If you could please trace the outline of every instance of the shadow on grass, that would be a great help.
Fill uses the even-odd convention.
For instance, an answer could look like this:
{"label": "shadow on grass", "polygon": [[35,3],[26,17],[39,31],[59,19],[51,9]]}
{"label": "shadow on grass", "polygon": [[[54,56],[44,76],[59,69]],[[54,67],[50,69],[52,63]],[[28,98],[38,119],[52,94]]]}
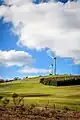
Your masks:
{"label": "shadow on grass", "polygon": [[63,104],[68,105],[76,105],[74,106],[78,105],[80,108],[80,101],[76,102],[77,103],[73,102],[58,102],[58,101],[53,103],[58,104],[65,105]]}
{"label": "shadow on grass", "polygon": [[[32,94],[19,94],[19,96],[24,97],[45,97],[52,96],[52,94],[45,94],[36,93]],[[6,92],[2,92],[1,91],[0,96],[7,97],[12,97],[12,94],[14,93]]]}
{"label": "shadow on grass", "polygon": [[67,96],[67,98],[72,99],[80,99],[80,94],[75,94],[77,95],[73,95]]}
{"label": "shadow on grass", "polygon": [[20,96],[25,97],[45,97],[52,96],[52,94],[45,94],[36,93],[32,94],[20,94]]}

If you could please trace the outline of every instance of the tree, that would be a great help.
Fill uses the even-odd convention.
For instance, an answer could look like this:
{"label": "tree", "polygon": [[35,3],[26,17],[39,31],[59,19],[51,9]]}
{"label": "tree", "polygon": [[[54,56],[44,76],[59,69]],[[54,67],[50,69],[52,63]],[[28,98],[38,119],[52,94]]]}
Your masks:
{"label": "tree", "polygon": [[15,77],[14,80],[19,80],[19,77]]}

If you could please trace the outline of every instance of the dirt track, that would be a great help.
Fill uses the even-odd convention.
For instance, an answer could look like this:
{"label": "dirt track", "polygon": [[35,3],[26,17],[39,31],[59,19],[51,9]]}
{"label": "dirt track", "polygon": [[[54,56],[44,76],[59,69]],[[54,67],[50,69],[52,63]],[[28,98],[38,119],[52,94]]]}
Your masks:
{"label": "dirt track", "polygon": [[48,109],[43,108],[39,109],[41,108],[35,108],[31,109],[25,108],[27,109],[23,108],[17,108],[16,110],[13,108],[8,108],[0,107],[0,120],[80,120],[80,112],[68,111],[63,110],[65,111],[63,111],[55,110],[51,108],[46,108]]}

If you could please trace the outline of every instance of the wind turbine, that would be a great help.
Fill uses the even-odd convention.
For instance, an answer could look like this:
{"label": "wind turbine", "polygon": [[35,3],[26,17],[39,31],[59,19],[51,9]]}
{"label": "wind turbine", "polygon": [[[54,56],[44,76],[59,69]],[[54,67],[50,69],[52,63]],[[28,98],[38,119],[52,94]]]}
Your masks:
{"label": "wind turbine", "polygon": [[56,55],[54,58],[53,53],[51,50],[49,50],[47,51],[48,55],[52,58],[53,63],[51,64],[52,68],[52,75],[53,73],[53,65],[54,67],[54,75],[56,75]]}
{"label": "wind turbine", "polygon": [[54,71],[54,75],[56,75],[56,57],[54,57],[54,67],[55,65]]}
{"label": "wind turbine", "polygon": [[53,75],[53,64],[50,65],[51,71],[51,75]]}

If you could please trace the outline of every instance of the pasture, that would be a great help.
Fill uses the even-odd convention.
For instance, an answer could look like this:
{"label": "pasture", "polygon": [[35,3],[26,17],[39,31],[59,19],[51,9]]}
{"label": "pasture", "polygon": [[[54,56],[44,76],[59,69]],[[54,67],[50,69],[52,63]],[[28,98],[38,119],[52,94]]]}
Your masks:
{"label": "pasture", "polygon": [[[12,94],[15,93],[20,94],[18,95],[24,96],[24,102],[26,105],[29,104],[34,104],[42,106],[49,104],[47,105],[53,106],[55,103],[56,107],[60,107],[60,108],[64,106],[68,106],[74,109],[80,109],[80,85],[68,86],[63,86],[59,87],[55,86],[47,86],[39,83],[40,79],[39,77],[35,78],[29,78],[25,80],[21,80],[5,83],[1,83],[0,86],[0,96],[4,96],[6,99],[6,97],[12,100]],[[9,103],[12,104],[12,102]],[[0,103],[1,105],[1,101]]]}

